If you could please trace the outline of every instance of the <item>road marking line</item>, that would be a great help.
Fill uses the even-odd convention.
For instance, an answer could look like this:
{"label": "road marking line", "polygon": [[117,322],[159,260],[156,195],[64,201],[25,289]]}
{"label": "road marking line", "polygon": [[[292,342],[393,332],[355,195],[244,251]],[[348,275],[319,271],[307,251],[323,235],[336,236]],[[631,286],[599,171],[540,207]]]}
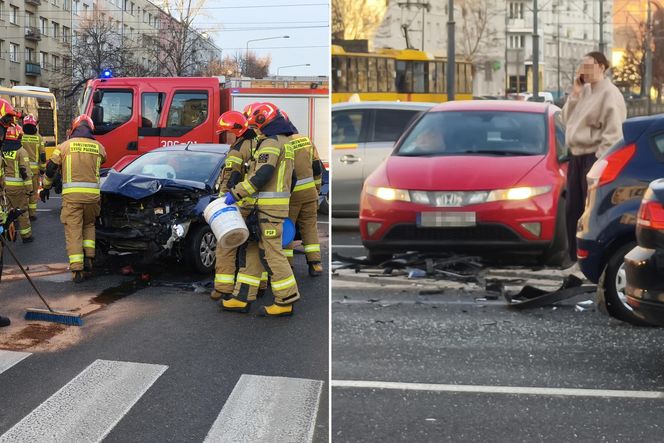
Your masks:
{"label": "road marking line", "polygon": [[340,380],[332,380],[331,386],[335,388],[381,389],[392,390],[426,391],[441,392],[470,393],[521,395],[584,397],[625,398],[640,399],[664,399],[664,392],[656,391],[606,390],[598,389],[556,388],[528,387],[496,386],[438,384],[368,381]]}
{"label": "road marking line", "polygon": [[12,351],[0,350],[0,375],[4,372],[15,365],[31,355],[31,353],[23,352]]}
{"label": "road marking line", "polygon": [[360,245],[338,245],[334,244],[333,243],[332,248],[353,248],[364,249],[364,246]]}
{"label": "road marking line", "polygon": [[205,442],[223,443],[228,442],[312,442],[323,383],[323,381],[281,377],[260,376],[243,374],[240,378],[207,435]]}
{"label": "road marking line", "polygon": [[40,212],[51,212],[54,210],[52,209],[38,209],[35,211]]}
{"label": "road marking line", "polygon": [[102,360],[97,360],[89,366],[4,434],[0,438],[0,442],[70,442],[75,441],[100,442],[124,416],[161,375],[169,367],[160,365]]}

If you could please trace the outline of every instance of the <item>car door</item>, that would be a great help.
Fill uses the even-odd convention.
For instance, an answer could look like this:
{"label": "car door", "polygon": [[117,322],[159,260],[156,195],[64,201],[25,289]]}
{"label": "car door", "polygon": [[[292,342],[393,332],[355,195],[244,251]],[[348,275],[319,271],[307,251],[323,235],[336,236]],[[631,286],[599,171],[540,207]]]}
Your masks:
{"label": "car door", "polygon": [[164,147],[189,143],[214,143],[216,139],[214,127],[216,122],[213,117],[214,113],[213,91],[209,88],[186,90],[176,90],[166,108],[162,113],[166,112],[166,120],[165,125],[160,131],[160,146]]}
{"label": "car door", "polygon": [[371,111],[366,109],[340,109],[332,111],[332,142],[333,148],[332,157],[333,211],[338,215],[351,215],[347,213],[357,212],[359,205],[359,197],[363,182],[363,165],[366,141],[369,127],[368,122]]}
{"label": "car door", "polygon": [[404,132],[422,111],[411,109],[375,109],[373,112],[372,125],[372,129],[370,133],[370,140],[366,144],[362,175],[363,181],[392,153],[395,143]]}
{"label": "car door", "polygon": [[161,128],[160,124],[162,111],[166,97],[166,93],[162,92],[150,92],[141,92],[140,120],[138,130],[138,151],[141,153],[147,152],[155,148],[160,147],[160,136]]}

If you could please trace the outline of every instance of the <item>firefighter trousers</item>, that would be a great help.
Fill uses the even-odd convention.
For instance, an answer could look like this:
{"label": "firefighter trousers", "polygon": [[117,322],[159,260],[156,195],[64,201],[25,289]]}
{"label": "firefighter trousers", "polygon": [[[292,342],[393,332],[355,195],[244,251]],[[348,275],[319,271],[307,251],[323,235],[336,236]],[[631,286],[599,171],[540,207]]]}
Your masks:
{"label": "firefighter trousers", "polygon": [[[216,291],[224,294],[232,294],[235,286],[236,275],[238,270],[237,261],[238,251],[245,246],[237,248],[224,248],[217,243],[216,252],[216,258],[214,288]],[[260,263],[261,271],[261,279],[259,289],[263,290],[267,288],[268,274]]]}
{"label": "firefighter trousers", "polygon": [[238,255],[239,268],[233,293],[233,297],[243,301],[254,301],[260,285],[263,268],[267,271],[270,279],[275,304],[287,305],[293,303],[300,298],[296,281],[291,268],[282,250],[283,219],[259,213],[258,220],[260,232],[260,239],[256,241],[252,239],[246,243],[246,247],[240,248]]}
{"label": "firefighter trousers", "polygon": [[[302,201],[300,202],[291,200],[289,208],[289,217],[293,222],[299,228],[306,257],[307,263],[315,263],[321,261],[321,255],[317,227],[317,223],[318,199],[311,201]],[[293,264],[293,243],[291,242],[284,250],[284,255],[286,255],[290,264]]]}
{"label": "firefighter trousers", "polygon": [[37,208],[37,202],[39,198],[38,191],[39,193],[39,175],[38,171],[33,171],[32,182],[32,186],[33,194],[29,198],[29,216],[32,217],[36,216]]}
{"label": "firefighter trousers", "polygon": [[65,233],[66,247],[71,271],[82,271],[84,268],[84,257],[95,258],[95,221],[100,213],[100,204],[98,201],[93,203],[83,203],[67,201],[63,199],[62,208],[60,219],[64,226]]}
{"label": "firefighter trousers", "polygon": [[20,209],[22,212],[18,219],[18,223],[19,227],[18,231],[22,239],[25,239],[31,237],[32,233],[28,210],[30,189],[21,186],[14,189],[11,187],[6,187],[5,192],[10,206],[15,209]]}

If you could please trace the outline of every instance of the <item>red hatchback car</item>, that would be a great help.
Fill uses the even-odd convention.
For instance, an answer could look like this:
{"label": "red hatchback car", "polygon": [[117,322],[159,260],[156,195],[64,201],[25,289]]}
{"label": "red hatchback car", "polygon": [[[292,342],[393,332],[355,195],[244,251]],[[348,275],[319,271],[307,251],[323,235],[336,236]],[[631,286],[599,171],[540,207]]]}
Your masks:
{"label": "red hatchback car", "polygon": [[441,104],[422,114],[401,137],[391,155],[365,181],[361,197],[360,216],[361,237],[372,261],[390,258],[392,253],[412,251],[461,252],[492,258],[525,259],[548,265],[561,265],[566,261],[567,251],[564,205],[567,154],[560,108],[549,104],[511,101],[461,101]]}

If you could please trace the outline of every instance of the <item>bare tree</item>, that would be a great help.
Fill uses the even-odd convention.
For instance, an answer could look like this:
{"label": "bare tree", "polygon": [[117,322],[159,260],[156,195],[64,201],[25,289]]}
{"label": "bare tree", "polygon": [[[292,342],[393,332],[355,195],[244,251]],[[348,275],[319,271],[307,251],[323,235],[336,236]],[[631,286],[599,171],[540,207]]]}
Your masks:
{"label": "bare tree", "polygon": [[234,55],[226,55],[222,60],[216,59],[209,63],[203,71],[203,75],[208,76],[216,76],[221,75],[232,76],[242,74],[248,77],[258,79],[266,77],[268,75],[271,62],[271,56],[267,55],[259,58],[255,53],[250,51],[247,55],[237,51]]}
{"label": "bare tree", "polygon": [[472,63],[473,75],[479,70],[486,69],[489,56],[493,49],[502,43],[495,28],[491,26],[495,21],[494,19],[504,13],[496,6],[496,2],[492,0],[457,0],[461,15],[459,23],[460,27],[459,37],[460,51],[465,61]]}
{"label": "bare tree", "polygon": [[332,3],[332,33],[333,39],[346,40],[371,39],[384,18],[387,8],[387,0],[334,0]]}

